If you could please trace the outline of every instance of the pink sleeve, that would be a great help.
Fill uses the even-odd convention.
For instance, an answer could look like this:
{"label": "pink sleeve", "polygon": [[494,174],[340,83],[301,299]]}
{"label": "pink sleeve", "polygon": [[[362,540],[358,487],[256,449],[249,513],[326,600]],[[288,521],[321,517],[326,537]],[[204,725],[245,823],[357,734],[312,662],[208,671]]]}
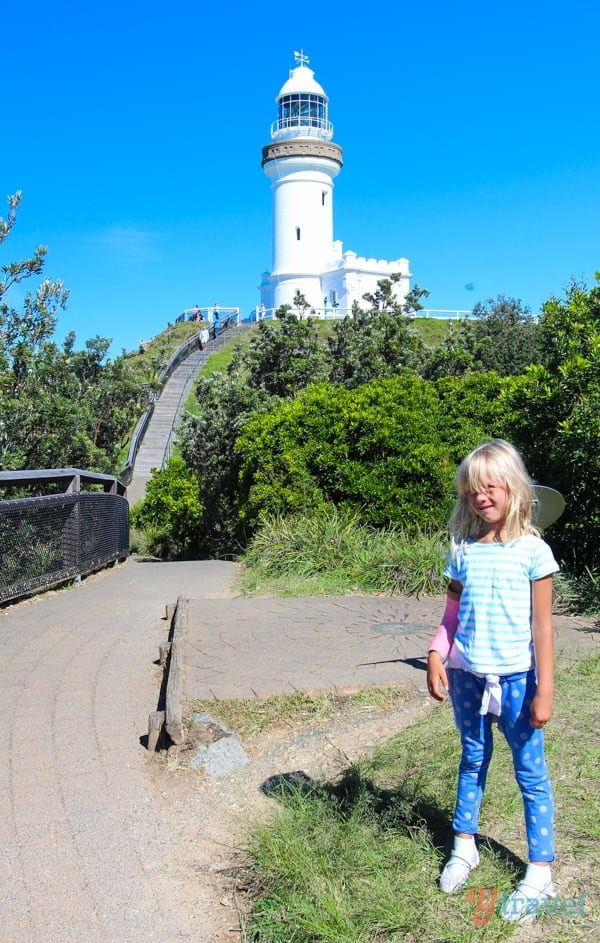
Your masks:
{"label": "pink sleeve", "polygon": [[429,651],[437,651],[443,659],[447,658],[452,646],[458,623],[459,600],[447,595],[446,608],[442,620],[434,638],[429,647]]}

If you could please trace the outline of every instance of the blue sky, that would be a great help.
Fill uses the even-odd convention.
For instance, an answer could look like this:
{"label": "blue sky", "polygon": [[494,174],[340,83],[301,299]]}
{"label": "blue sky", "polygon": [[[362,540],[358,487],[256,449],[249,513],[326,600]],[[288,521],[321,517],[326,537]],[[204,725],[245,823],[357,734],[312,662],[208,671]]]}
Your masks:
{"label": "blue sky", "polygon": [[135,348],[193,304],[239,306],[246,312],[259,303],[260,274],[271,267],[271,193],[259,161],[276,113],[275,97],[294,65],[293,50],[304,48],[317,80],[329,95],[335,140],[344,150],[344,167],[335,184],[334,236],[362,256],[410,259],[413,281],[430,290],[430,307],[470,309],[474,303],[501,293],[522,299],[535,313],[551,294],[561,294],[571,277],[590,279],[600,266],[600,85],[597,55],[600,8],[596,2],[427,2],[404,5],[386,0],[374,5],[305,3],[262,6],[234,1],[228,4],[125,0],[88,4],[66,0],[5,0],[0,17],[2,28],[3,143],[0,152],[0,215],[6,217],[5,195],[22,189],[23,201],[16,229],[0,250],[0,265],[25,256],[39,243],[49,247],[45,274],[70,288],[69,308],[60,318],[58,336],[75,329],[78,347],[94,335],[113,338],[112,354]]}

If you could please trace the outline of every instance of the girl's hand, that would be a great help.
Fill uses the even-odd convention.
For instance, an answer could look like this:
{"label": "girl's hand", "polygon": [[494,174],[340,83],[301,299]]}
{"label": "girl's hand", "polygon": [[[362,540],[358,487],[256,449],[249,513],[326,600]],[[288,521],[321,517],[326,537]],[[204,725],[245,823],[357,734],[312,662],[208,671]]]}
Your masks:
{"label": "girl's hand", "polygon": [[448,682],[446,671],[439,652],[433,650],[429,652],[427,666],[427,684],[430,695],[438,701],[443,701],[447,698]]}
{"label": "girl's hand", "polygon": [[543,728],[552,715],[553,711],[553,697],[552,693],[545,694],[538,691],[532,701],[530,710],[531,718],[531,727],[538,729]]}

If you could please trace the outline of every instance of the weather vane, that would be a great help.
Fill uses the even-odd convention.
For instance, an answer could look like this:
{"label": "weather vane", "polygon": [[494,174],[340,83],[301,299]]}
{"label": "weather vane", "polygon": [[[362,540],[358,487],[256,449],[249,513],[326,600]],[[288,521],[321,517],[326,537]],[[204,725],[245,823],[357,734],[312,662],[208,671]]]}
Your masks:
{"label": "weather vane", "polygon": [[302,67],[306,66],[310,62],[309,57],[304,54],[302,49],[299,52],[294,50],[294,57],[296,62]]}

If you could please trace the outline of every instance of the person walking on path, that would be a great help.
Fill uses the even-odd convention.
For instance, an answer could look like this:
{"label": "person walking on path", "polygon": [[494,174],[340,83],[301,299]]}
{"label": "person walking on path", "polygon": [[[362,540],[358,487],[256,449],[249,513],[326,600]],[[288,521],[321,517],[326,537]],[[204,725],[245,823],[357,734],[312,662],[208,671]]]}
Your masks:
{"label": "person walking on path", "polygon": [[200,349],[203,350],[206,348],[209,342],[210,336],[208,328],[204,325],[198,334]]}
{"label": "person walking on path", "polygon": [[510,922],[527,923],[540,913],[544,902],[555,896],[550,865],[555,856],[553,837],[553,795],[544,755],[543,728],[552,715],[554,663],[552,612],[552,575],[559,569],[551,550],[532,525],[533,484],[516,449],[505,440],[495,439],[473,450],[460,465],[456,478],[458,497],[450,522],[452,544],[445,575],[450,579],[445,612],[428,654],[427,682],[430,695],[441,702],[449,692],[462,747],[453,828],[455,834],[453,850],[440,878],[440,889],[449,895],[460,891],[480,859],[475,841],[479,811],[493,748],[493,721],[497,722],[511,749],[516,777],[524,804],[529,862],[524,878],[502,904],[501,915]]}

